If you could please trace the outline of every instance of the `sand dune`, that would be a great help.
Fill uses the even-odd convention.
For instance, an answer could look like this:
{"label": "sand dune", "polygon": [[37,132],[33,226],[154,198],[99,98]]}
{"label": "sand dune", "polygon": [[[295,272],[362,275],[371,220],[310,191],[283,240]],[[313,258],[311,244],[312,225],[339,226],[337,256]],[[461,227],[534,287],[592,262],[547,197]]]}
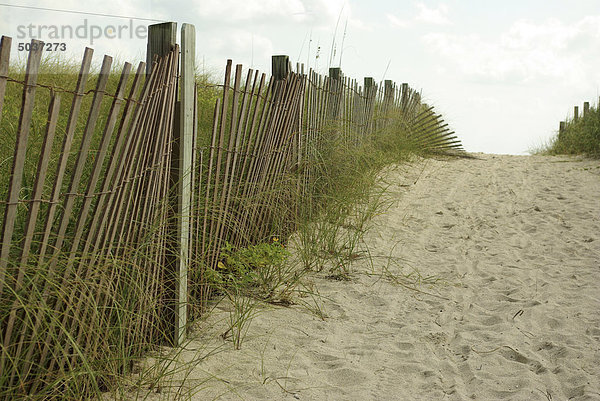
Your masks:
{"label": "sand dune", "polygon": [[[375,221],[375,227],[365,238],[375,265],[358,259],[352,280],[344,283],[315,277],[327,318],[322,320],[298,306],[287,308],[268,308],[255,318],[241,350],[235,352],[228,343],[222,351],[203,360],[188,376],[188,386],[203,383],[193,399],[347,400],[600,400],[600,162],[574,158],[526,156],[500,156],[480,154],[477,159],[425,160],[407,170],[394,169],[386,174],[397,203]],[[414,292],[380,273],[390,260],[389,270],[405,284],[418,277],[421,281]],[[206,333],[192,346],[223,340]],[[210,318],[213,323],[227,315],[223,311]]]}

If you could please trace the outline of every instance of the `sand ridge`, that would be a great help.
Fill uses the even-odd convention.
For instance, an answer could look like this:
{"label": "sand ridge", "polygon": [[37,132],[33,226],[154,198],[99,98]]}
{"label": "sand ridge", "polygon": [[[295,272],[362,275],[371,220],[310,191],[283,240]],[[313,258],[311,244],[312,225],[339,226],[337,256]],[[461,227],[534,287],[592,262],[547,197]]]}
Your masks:
{"label": "sand ridge", "polygon": [[[374,258],[372,267],[364,259],[355,262],[353,279],[345,283],[315,277],[327,317],[325,321],[299,307],[266,308],[254,320],[241,350],[235,351],[226,343],[225,350],[203,360],[189,375],[187,386],[204,383],[193,399],[258,400],[600,400],[600,161],[567,157],[475,155],[477,159],[424,160],[408,169],[390,169],[386,177],[398,202],[374,221],[375,227],[364,240]],[[419,292],[410,290],[377,273],[389,261],[394,274],[420,278]],[[224,318],[227,312],[220,312],[210,319]],[[206,332],[199,341],[207,341]],[[214,336],[210,341],[223,341]]]}

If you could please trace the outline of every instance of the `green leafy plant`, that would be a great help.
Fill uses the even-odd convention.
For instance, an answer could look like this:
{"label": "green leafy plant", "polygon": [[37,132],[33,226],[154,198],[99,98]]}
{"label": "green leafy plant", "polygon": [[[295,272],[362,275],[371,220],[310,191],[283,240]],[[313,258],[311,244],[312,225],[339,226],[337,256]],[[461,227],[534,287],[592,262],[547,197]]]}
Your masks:
{"label": "green leafy plant", "polygon": [[217,264],[217,269],[207,269],[206,275],[209,286],[221,294],[231,303],[232,307],[230,314],[230,327],[223,335],[224,339],[231,335],[235,348],[239,349],[252,319],[257,312],[258,303],[263,302],[290,306],[295,288],[299,285],[303,273],[294,265],[287,262],[290,254],[275,236],[270,243],[263,243],[243,248],[236,248],[227,242],[221,251],[221,259]]}
{"label": "green leafy plant", "polygon": [[245,294],[262,301],[273,303],[290,303],[293,290],[298,281],[300,274],[294,266],[285,265],[290,254],[280,242],[276,236],[271,243],[262,243],[244,248],[236,249],[228,243],[223,247],[221,255],[222,259],[218,265],[226,284],[228,283],[236,287],[240,287]]}

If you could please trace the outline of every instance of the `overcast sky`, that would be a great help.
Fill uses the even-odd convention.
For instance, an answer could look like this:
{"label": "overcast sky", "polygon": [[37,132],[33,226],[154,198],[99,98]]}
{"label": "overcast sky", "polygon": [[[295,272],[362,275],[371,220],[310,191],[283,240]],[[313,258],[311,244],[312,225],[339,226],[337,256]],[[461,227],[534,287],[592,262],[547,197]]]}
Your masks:
{"label": "overcast sky", "polygon": [[[161,21],[195,24],[197,34],[197,56],[200,67],[213,72],[218,80],[227,59],[269,73],[272,54],[288,54],[294,62],[301,62],[325,74],[330,66],[341,67],[345,75],[362,80],[364,76],[409,83],[413,88],[421,89],[425,100],[436,107],[462,140],[466,150],[476,152],[522,154],[552,136],[560,120],[573,113],[573,106],[588,101],[596,105],[600,90],[600,2],[596,0],[505,0],[501,1],[461,0],[438,1],[346,0],[176,0],[165,2],[151,0],[115,1],[63,0],[59,2],[47,0],[5,0],[0,7],[0,34],[13,37],[14,57],[19,57],[18,44],[28,42],[32,36],[50,42],[65,43],[67,49],[59,54],[80,60],[85,46],[94,47],[96,63],[106,53],[124,61],[137,62],[145,59],[145,25]],[[26,6],[122,16],[123,18],[10,7],[5,5]],[[50,38],[52,25],[63,31]],[[101,38],[90,39],[102,29]]]}

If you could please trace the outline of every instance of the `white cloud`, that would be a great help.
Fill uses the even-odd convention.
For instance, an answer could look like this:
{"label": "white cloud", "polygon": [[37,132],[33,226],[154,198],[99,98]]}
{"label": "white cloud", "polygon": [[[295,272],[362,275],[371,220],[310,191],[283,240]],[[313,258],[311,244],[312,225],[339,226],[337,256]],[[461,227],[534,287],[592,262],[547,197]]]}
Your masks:
{"label": "white cloud", "polygon": [[416,21],[421,22],[438,25],[447,25],[451,23],[447,16],[449,10],[447,5],[442,4],[435,8],[431,8],[427,7],[424,3],[417,3],[417,7],[419,12],[415,18]]}
{"label": "white cloud", "polygon": [[329,23],[337,21],[338,17],[342,15],[341,21],[345,19],[342,17],[351,15],[351,8],[347,0],[301,0],[307,12],[311,14],[316,20],[320,19]]}
{"label": "white cloud", "polygon": [[348,21],[348,25],[349,27],[364,31],[373,31],[373,27],[362,20],[356,19],[351,17]]}
{"label": "white cloud", "polygon": [[241,62],[249,66],[257,61],[269,60],[273,54],[273,45],[270,39],[241,29],[230,30],[224,37],[214,37],[207,40],[206,45],[206,50],[211,58],[224,60],[234,54],[236,57],[235,63]]}
{"label": "white cloud", "polygon": [[331,29],[335,27],[339,19],[339,24],[338,29],[341,29],[347,21],[349,27],[360,30],[371,30],[371,27],[362,20],[353,15],[351,7],[348,0],[299,0],[303,3],[304,11],[302,22],[310,23],[314,28]]}
{"label": "white cloud", "polygon": [[336,22],[340,14],[344,17],[350,15],[350,6],[346,0],[222,0],[202,0],[196,4],[195,11],[200,18],[214,19],[236,23],[242,21],[254,22],[258,21],[279,22],[289,21],[310,23],[319,26],[330,26]]}
{"label": "white cloud", "polygon": [[474,95],[469,97],[465,99],[467,104],[478,109],[483,109],[496,108],[501,106],[501,101],[495,96],[490,96]]}
{"label": "white cloud", "polygon": [[436,7],[427,7],[424,3],[420,2],[416,4],[416,11],[409,19],[403,19],[393,14],[389,13],[386,14],[386,18],[392,27],[400,28],[404,28],[416,25],[430,24],[431,25],[450,25],[451,22],[447,15],[449,11],[447,4],[441,4]]}
{"label": "white cloud", "polygon": [[460,35],[440,33],[432,33],[424,36],[422,41],[434,52],[442,56],[450,63],[455,65],[461,73],[477,78],[509,83],[525,83],[548,78],[557,79],[561,82],[582,83],[592,76],[600,79],[600,48],[596,45],[600,39],[600,16],[585,18],[573,24],[566,24],[556,19],[550,19],[538,24],[525,20],[516,21],[509,29],[494,40],[487,40],[478,35]]}
{"label": "white cloud", "polygon": [[392,26],[397,27],[404,28],[409,26],[409,22],[404,20],[402,20],[396,16],[388,13],[386,16],[388,20]]}
{"label": "white cloud", "polygon": [[196,4],[196,8],[197,12],[200,17],[205,17],[229,19],[233,21],[250,20],[259,18],[282,17],[301,18],[306,12],[304,6],[300,0],[247,0],[242,2],[237,0],[204,0]]}

